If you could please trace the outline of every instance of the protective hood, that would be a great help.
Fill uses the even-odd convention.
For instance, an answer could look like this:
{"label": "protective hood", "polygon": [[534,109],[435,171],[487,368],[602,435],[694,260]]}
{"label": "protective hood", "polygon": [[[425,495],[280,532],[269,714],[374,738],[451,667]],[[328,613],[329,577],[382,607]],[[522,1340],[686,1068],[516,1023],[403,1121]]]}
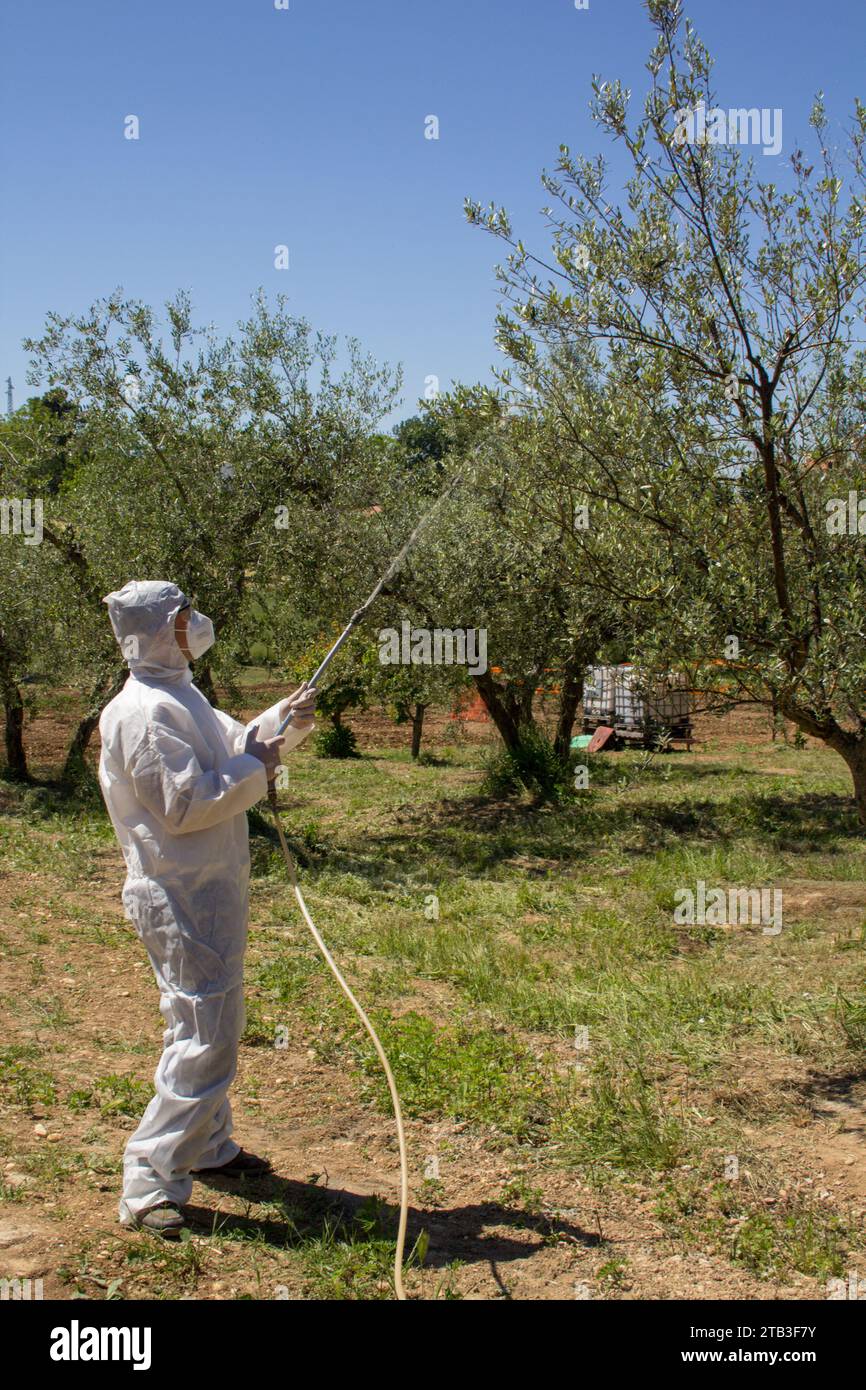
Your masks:
{"label": "protective hood", "polygon": [[174,623],[177,612],[189,602],[182,590],[172,583],[164,581],[132,581],[104,597],[113,630],[133,677],[187,683],[193,679],[188,662],[179,647],[174,634]]}

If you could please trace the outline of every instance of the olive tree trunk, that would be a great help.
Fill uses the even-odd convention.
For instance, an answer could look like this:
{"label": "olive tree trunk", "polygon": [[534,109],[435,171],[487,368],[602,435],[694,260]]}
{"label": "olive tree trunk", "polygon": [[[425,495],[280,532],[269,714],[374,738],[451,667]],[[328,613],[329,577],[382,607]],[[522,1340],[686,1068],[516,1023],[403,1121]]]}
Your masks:
{"label": "olive tree trunk", "polygon": [[20,689],[14,677],[11,652],[0,630],[0,691],[2,695],[4,710],[4,731],[5,753],[8,775],[12,780],[25,781],[30,780],[23,738],[24,716],[24,707]]}
{"label": "olive tree trunk", "polygon": [[412,717],[412,732],[411,755],[413,759],[418,759],[420,752],[422,739],[424,718],[427,707],[427,705],[422,703],[416,703]]}
{"label": "olive tree trunk", "polygon": [[104,708],[122,688],[129,674],[126,665],[114,668],[100,678],[92,689],[87,711],[76,727],[69,743],[60,780],[67,787],[78,781],[83,771],[85,754]]}

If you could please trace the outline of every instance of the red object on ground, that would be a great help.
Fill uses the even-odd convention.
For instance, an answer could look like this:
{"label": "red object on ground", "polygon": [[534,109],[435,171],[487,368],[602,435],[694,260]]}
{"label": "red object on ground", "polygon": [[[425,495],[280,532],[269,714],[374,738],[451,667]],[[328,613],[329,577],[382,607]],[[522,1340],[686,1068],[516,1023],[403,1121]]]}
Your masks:
{"label": "red object on ground", "polygon": [[451,720],[461,720],[471,722],[487,722],[490,718],[489,714],[480,694],[475,691],[474,695],[464,696],[457,701],[455,707],[450,716]]}
{"label": "red object on ground", "polygon": [[594,753],[599,751],[603,748],[614,733],[613,728],[605,726],[600,726],[596,728],[591,740],[586,749],[587,753]]}

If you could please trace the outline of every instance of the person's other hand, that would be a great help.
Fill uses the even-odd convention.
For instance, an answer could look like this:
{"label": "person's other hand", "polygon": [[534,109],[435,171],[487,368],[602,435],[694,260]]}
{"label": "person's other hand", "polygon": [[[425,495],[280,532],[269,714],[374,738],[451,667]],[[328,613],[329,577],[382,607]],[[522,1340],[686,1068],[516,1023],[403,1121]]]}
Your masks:
{"label": "person's other hand", "polygon": [[277,736],[263,741],[258,738],[259,725],[257,723],[247,732],[244,751],[259,759],[265,766],[269,785],[273,785],[280,762],[280,751],[285,741],[284,736]]}
{"label": "person's other hand", "polygon": [[313,725],[318,692],[315,687],[308,687],[306,680],[291,696],[281,703],[279,710],[280,723],[284,720],[289,712],[292,711],[291,727],[303,732],[307,731]]}

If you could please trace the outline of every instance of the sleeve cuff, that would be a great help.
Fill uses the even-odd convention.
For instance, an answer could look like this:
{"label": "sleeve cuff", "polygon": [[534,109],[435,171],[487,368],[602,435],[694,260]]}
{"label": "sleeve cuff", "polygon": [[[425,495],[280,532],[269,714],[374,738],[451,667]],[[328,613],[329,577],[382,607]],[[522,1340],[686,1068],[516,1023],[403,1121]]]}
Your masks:
{"label": "sleeve cuff", "polygon": [[[257,737],[261,741],[271,738],[276,737],[281,722],[279,710],[284,701],[280,701],[247,724],[247,731],[257,725],[259,730]],[[301,743],[315,729],[315,723],[307,729],[299,732],[291,723],[282,736],[286,740],[282,750],[283,754],[291,751]]]}
{"label": "sleeve cuff", "polygon": [[284,754],[290,752],[308,737],[315,729],[315,722],[310,727],[304,730],[298,730],[290,723],[283,736],[286,741],[281,751]]}
{"label": "sleeve cuff", "polygon": [[251,754],[241,753],[230,759],[223,769],[239,782],[248,782],[250,793],[244,809],[248,809],[268,795],[268,783],[266,767],[262,761]]}
{"label": "sleeve cuff", "polygon": [[245,733],[249,732],[252,728],[258,726],[258,740],[263,741],[275,737],[280,723],[279,711],[282,700],[263,712],[247,724]]}

